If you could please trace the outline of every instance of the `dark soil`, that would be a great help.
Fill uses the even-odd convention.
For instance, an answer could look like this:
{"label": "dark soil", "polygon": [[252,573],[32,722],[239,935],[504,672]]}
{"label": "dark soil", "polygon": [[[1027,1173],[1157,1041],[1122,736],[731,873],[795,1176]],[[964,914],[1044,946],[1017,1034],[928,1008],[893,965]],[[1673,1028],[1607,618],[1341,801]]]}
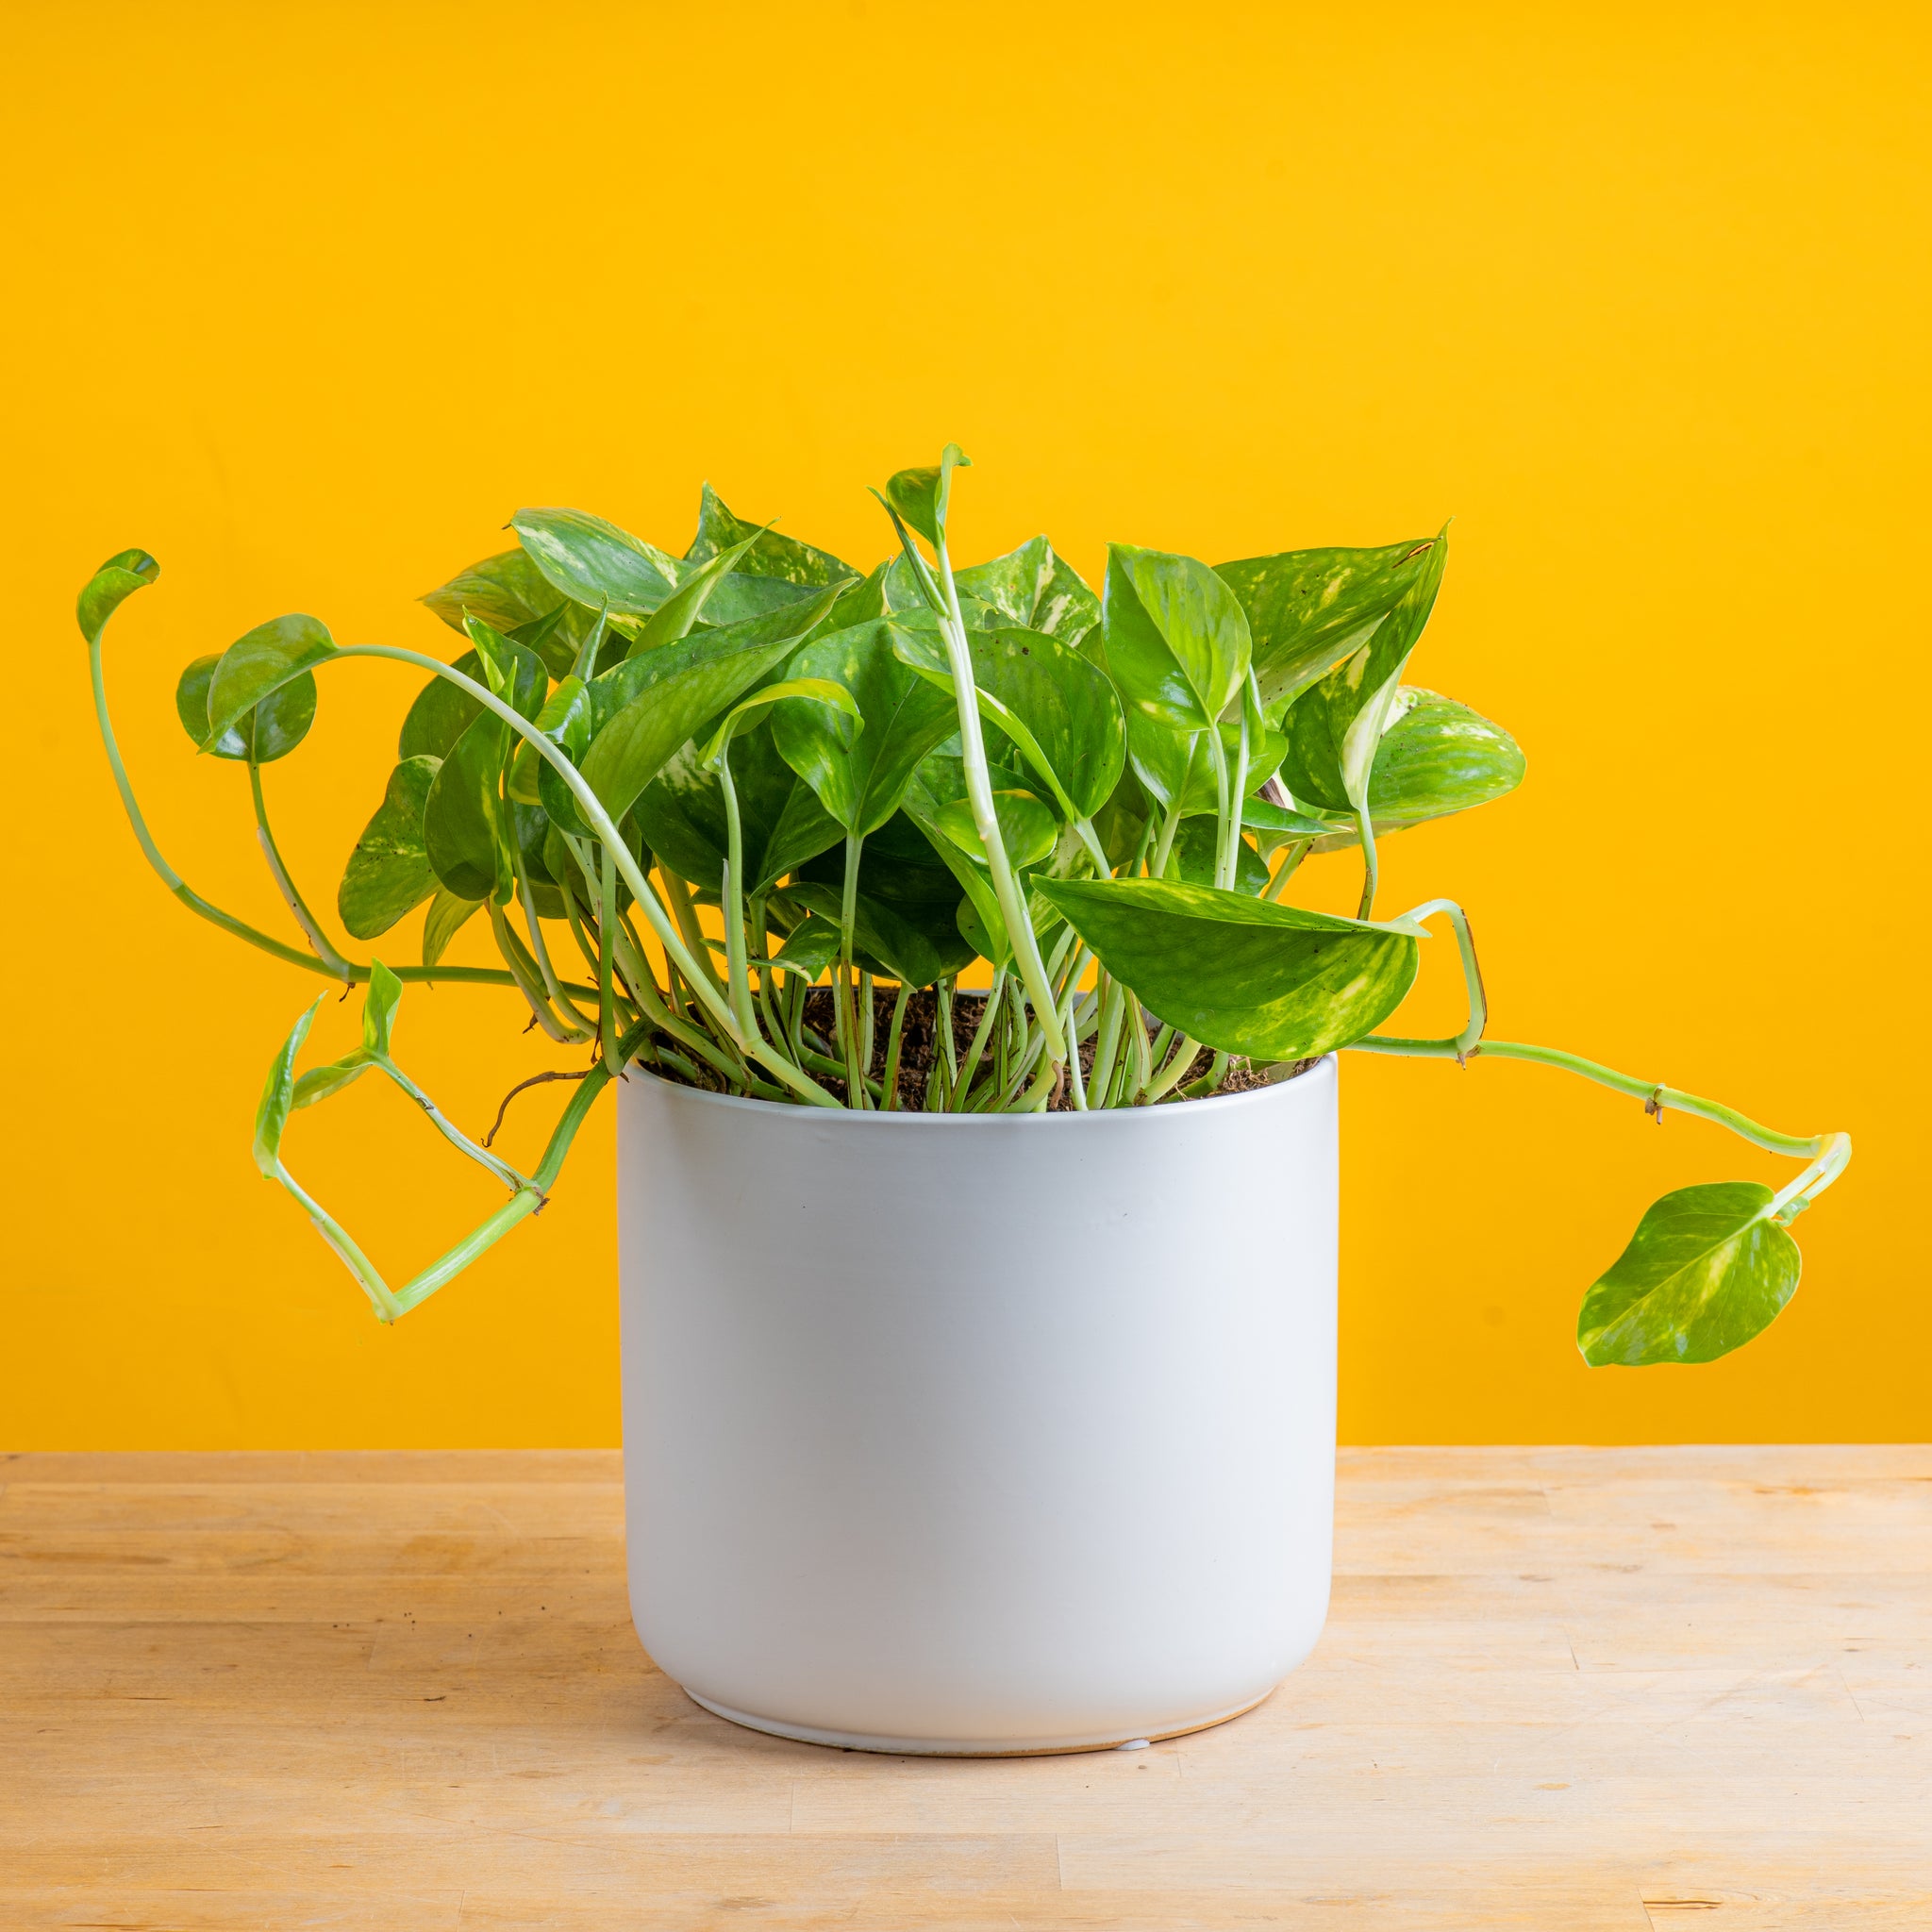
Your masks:
{"label": "dark soil", "polygon": [[[935,991],[915,991],[908,1003],[904,1023],[897,1088],[899,1111],[924,1111],[928,1076],[938,1056],[938,1000]],[[1231,1059],[1213,1097],[1256,1090],[1297,1074],[1317,1063],[1312,1058],[1293,1063],[1291,1073],[1276,1073],[1273,1081],[1244,1059]],[[984,1009],[984,993],[977,991],[956,991],[951,1004],[956,1058],[964,1058]],[[896,988],[874,987],[874,1052],[869,1072],[876,1078],[883,1075]],[[831,988],[818,986],[806,993],[805,1024],[829,1046],[835,1030]],[[1170,1097],[1185,1101],[1181,1088],[1207,1075],[1214,1056],[1204,1048]],[[846,1095],[846,1082],[828,1074],[813,1073],[819,1084],[842,1102]],[[1073,1111],[1072,1097],[1064,1083],[1050,1104],[1049,1111]],[[1091,1040],[1080,1047],[1082,1071],[1091,1072],[1096,1048]],[[674,1070],[660,1066],[657,1071],[666,1078],[678,1079]]]}

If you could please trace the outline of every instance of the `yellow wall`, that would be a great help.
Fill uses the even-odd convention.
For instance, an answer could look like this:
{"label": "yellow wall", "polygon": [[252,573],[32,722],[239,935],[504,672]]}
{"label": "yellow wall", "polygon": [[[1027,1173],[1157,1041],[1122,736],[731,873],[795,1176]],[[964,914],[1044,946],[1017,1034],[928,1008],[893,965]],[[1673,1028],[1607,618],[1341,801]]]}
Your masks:
{"label": "yellow wall", "polygon": [[[1805,1286],[1766,1339],[1711,1370],[1588,1373],[1570,1341],[1577,1297],[1658,1191],[1696,1180],[1790,1173],[1722,1136],[1527,1066],[1347,1062],[1343,1428],[1359,1441],[1912,1438],[1928,1434],[1924,1113],[1926,17],[1907,6],[895,7],[19,5],[9,11],[4,511],[14,721],[7,866],[6,1267],[0,1303],[0,1445],[604,1443],[617,1438],[608,1117],[590,1130],[551,1209],[393,1332],[248,1160],[250,1114],[266,1061],[315,985],[191,921],[140,865],[92,732],[73,593],[108,552],[144,544],[164,571],[109,632],[118,718],[163,845],[202,891],[274,924],[238,770],[192,759],[169,702],[178,667],[275,613],[313,610],[343,639],[448,646],[414,596],[490,550],[520,504],[578,504],[682,549],[700,486],[858,560],[884,553],[865,485],[958,438],[975,457],[959,513],[968,549],[990,555],[1041,528],[1091,573],[1110,536],[1222,558],[1317,542],[1383,543],[1457,518],[1448,587],[1411,675],[1507,722],[1529,752],[1530,778],[1509,802],[1390,842],[1386,904],[1449,891],[1473,908],[1502,1035],[1563,1044],[1724,1099],[1789,1131],[1849,1127],[1860,1149],[1849,1178],[1803,1223]],[[294,1158],[397,1271],[417,1266],[484,1202],[397,1096],[366,1087],[294,1129]],[[268,777],[292,859],[323,903],[379,789],[412,675],[362,666],[328,677],[311,741]],[[516,1074],[545,1063],[503,994],[412,991],[399,1043],[459,1120],[478,1124]],[[1320,904],[1353,894],[1351,860],[1309,869]]]}

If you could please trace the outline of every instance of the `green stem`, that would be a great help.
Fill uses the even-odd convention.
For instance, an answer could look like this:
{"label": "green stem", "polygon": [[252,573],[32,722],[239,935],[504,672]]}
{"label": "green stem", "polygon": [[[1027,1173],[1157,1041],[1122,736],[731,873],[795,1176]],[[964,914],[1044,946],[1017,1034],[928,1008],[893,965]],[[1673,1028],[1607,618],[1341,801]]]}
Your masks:
{"label": "green stem", "polygon": [[325,968],[346,981],[352,977],[349,962],[335,949],[304,900],[281,857],[269,823],[258,763],[251,755],[247,763],[258,841],[274,881],[294,919]]}
{"label": "green stem", "polygon": [[621,1041],[617,1030],[614,991],[616,917],[616,868],[608,847],[600,847],[600,886],[599,944],[597,950],[599,999],[599,1029],[604,1061],[621,1075],[625,1070],[620,1058]]}
{"label": "green stem", "polygon": [[1288,855],[1275,872],[1262,896],[1269,900],[1278,900],[1282,891],[1298,869],[1313,843],[1312,838],[1289,841],[1285,848]]}
{"label": "green stem", "polygon": [[[340,658],[366,657],[409,663],[458,685],[535,746],[570,791],[581,814],[600,840],[614,850],[620,871],[635,903],[643,909],[667,955],[719,1023],[735,1036],[736,1025],[727,1002],[692,957],[598,796],[560,748],[491,691],[443,661],[399,647],[381,645],[345,646],[334,655]],[[833,1108],[839,1103],[762,1038],[734,1042],[770,1070],[783,1085],[810,1104]]]}
{"label": "green stem", "polygon": [[1459,1062],[1485,1057],[1550,1066],[1568,1071],[1623,1095],[1644,1101],[1646,1113],[1661,1121],[1665,1110],[1680,1112],[1724,1127],[1765,1152],[1807,1159],[1809,1165],[1768,1203],[1763,1216],[1787,1225],[1840,1175],[1852,1156],[1850,1136],[1837,1131],[1809,1137],[1784,1135],[1763,1126],[1735,1109],[1684,1091],[1625,1074],[1565,1050],[1481,1038],[1487,1016],[1486,996],[1467,918],[1454,902],[1436,899],[1415,908],[1405,917],[1421,921],[1439,911],[1448,915],[1456,930],[1470,1000],[1469,1021],[1457,1036],[1438,1040],[1370,1036],[1350,1043],[1353,1050],[1411,1058],[1455,1058]]}
{"label": "green stem", "polygon": [[945,606],[940,624],[953,674],[963,763],[969,800],[1021,977],[1043,1030],[1050,1059],[1064,1060],[1066,1049],[1026,902],[1003,842],[991,784],[969,641],[950,564],[944,529],[941,526],[935,546]]}
{"label": "green stem", "polygon": [[743,870],[743,841],[739,803],[729,766],[729,738],[720,750],[717,770],[727,820],[727,853],[721,893],[725,925],[726,954],[726,977],[732,1004],[741,1031],[748,1041],[758,1033],[758,1023],[753,1008],[747,957],[742,885]]}
{"label": "green stem", "polygon": [[1159,1102],[1175,1086],[1192,1064],[1200,1050],[1199,1042],[1191,1036],[1182,1035],[1178,1039],[1170,1057],[1159,1074],[1145,1089],[1145,1097],[1148,1104]]}
{"label": "green stem", "polygon": [[993,1030],[1002,1001],[1008,969],[996,966],[991,988],[987,994],[980,1020],[976,1025],[953,1086],[949,1110],[960,1111]]}
{"label": "green stem", "polygon": [[898,1083],[905,1015],[911,990],[909,985],[901,981],[890,1022],[885,1069],[882,1080],[883,1092],[882,1110],[896,1110],[898,1107]]}
{"label": "green stem", "polygon": [[1356,809],[1356,819],[1363,858],[1364,876],[1357,914],[1357,919],[1366,920],[1372,918],[1378,879],[1378,857],[1370,811],[1365,799]]}
{"label": "green stem", "polygon": [[573,1035],[552,1011],[542,991],[534,962],[530,960],[499,905],[492,899],[486,908],[494,939],[537,1024],[547,1036],[558,1043],[573,1043]]}

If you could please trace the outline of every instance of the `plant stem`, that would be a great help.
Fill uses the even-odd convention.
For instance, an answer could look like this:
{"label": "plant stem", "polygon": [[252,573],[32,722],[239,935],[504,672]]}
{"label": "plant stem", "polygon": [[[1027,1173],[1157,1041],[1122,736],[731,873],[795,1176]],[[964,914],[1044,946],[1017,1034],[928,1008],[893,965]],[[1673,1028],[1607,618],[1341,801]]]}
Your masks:
{"label": "plant stem", "polygon": [[1356,808],[1356,818],[1363,858],[1364,875],[1357,918],[1364,920],[1372,918],[1378,879],[1378,859],[1374,835],[1369,808],[1366,800]]}
{"label": "plant stem", "polygon": [[883,1092],[882,1110],[896,1110],[898,1107],[898,1082],[905,1015],[911,990],[909,985],[902,980],[895,999],[890,1024],[885,1067],[882,1081]]}
{"label": "plant stem", "polygon": [[274,881],[291,914],[324,965],[345,981],[353,979],[349,962],[334,948],[304,900],[279,853],[269,822],[258,760],[252,756],[246,760],[258,843]]}
{"label": "plant stem", "polygon": [[717,768],[727,821],[727,853],[721,893],[725,926],[727,983],[739,1027],[747,1040],[758,1034],[758,1024],[753,1008],[747,956],[742,890],[743,848],[741,816],[736,791],[729,768],[729,737],[720,748]]}
{"label": "plant stem", "polygon": [[1313,843],[1312,838],[1289,841],[1286,846],[1287,856],[1275,872],[1261,897],[1270,900],[1278,900],[1283,890],[1298,869]]}
{"label": "plant stem", "polygon": [[955,695],[968,795],[1019,973],[1044,1032],[1050,1058],[1063,1061],[1066,1050],[1027,907],[1004,844],[991,785],[969,641],[949,560],[945,529],[941,525],[935,547],[944,601],[941,623],[955,683]]}
{"label": "plant stem", "polygon": [[979,1020],[954,1084],[949,1110],[964,1110],[961,1104],[968,1096],[972,1082],[992,1032],[996,1017],[1000,1010],[1008,969],[1001,965],[995,968],[993,978]]}

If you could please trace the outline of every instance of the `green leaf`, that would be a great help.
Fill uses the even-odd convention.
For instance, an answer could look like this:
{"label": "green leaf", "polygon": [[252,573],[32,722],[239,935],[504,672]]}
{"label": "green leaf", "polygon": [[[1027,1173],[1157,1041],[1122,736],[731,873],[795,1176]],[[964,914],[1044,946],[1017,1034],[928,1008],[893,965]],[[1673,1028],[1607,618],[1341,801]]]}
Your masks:
{"label": "green leaf", "polygon": [[1282,768],[1293,795],[1334,810],[1353,809],[1366,801],[1374,763],[1400,686],[1400,677],[1429,617],[1446,563],[1448,549],[1446,530],[1417,556],[1403,591],[1350,655],[1306,691],[1288,710],[1283,726],[1290,745]]}
{"label": "green leaf", "polygon": [[948,444],[939,466],[907,469],[892,475],[886,488],[886,499],[908,525],[937,546],[940,529],[946,521],[951,472],[955,467],[971,466],[971,459],[955,444]]}
{"label": "green leaf", "polygon": [[645,624],[625,655],[633,657],[660,648],[689,635],[717,590],[757,540],[755,534],[689,572]]}
{"label": "green leaf", "polygon": [[1002,624],[1052,636],[1074,646],[1100,621],[1100,600],[1072,568],[1057,556],[1043,534],[1002,557],[956,572],[955,583],[963,599],[969,596],[997,612]]}
{"label": "green leaf", "polygon": [[108,619],[126,597],[158,578],[159,565],[148,553],[131,548],[107,559],[79,592],[76,608],[77,623],[89,645],[96,643]]}
{"label": "green leaf", "polygon": [[[917,931],[939,958],[939,974],[958,972],[971,962],[977,951],[962,938],[957,916],[963,895],[951,867],[904,808],[864,840],[859,865],[858,896],[862,903],[882,908]],[[793,890],[806,884],[818,884],[841,896],[846,865],[842,838],[795,871]]]}
{"label": "green leaf", "polygon": [[[752,546],[735,562],[708,606],[710,621],[719,624],[737,622],[808,594],[812,591],[858,578],[862,575],[830,553],[747,523],[731,512],[708,483],[703,486],[698,530],[683,560],[689,566],[697,566],[749,540]],[[858,612],[849,622],[878,613]]]}
{"label": "green leaf", "polygon": [[510,736],[509,726],[493,713],[484,712],[464,732],[433,776],[423,821],[425,853],[439,882],[453,894],[467,900],[507,899],[511,886],[502,835],[499,789]]}
{"label": "green leaf", "polygon": [[[943,813],[966,804],[968,796],[963,759],[950,752],[930,753],[917,768],[906,792],[903,808],[970,902],[973,920],[960,915],[959,929],[982,956],[996,965],[1008,964],[1013,957],[1010,937],[987,868],[971,858],[941,825]],[[1029,794],[1050,820],[1053,813],[1045,799],[1030,789],[1021,774],[990,760],[989,775],[995,793]],[[1035,902],[1035,908],[1057,924],[1059,914]]]}
{"label": "green leaf", "polygon": [[[1181,880],[1193,886],[1213,887],[1217,851],[1217,822],[1212,818],[1197,816],[1185,819],[1177,832],[1172,853]],[[1235,891],[1253,897],[1268,885],[1272,871],[1253,846],[1245,839],[1237,841],[1238,854]]]}
{"label": "green leaf", "polygon": [[1201,730],[1215,723],[1240,692],[1249,666],[1251,645],[1246,617],[1232,591],[1208,566],[1191,558],[1115,544],[1109,546],[1103,609],[1104,642],[1108,671],[1129,708],[1174,731]]}
{"label": "green leaf", "polygon": [[843,714],[851,720],[855,732],[864,729],[857,701],[843,685],[821,678],[796,676],[767,686],[734,707],[709,737],[699,754],[702,764],[715,764],[731,739],[758,718],[766,708],[791,698],[803,699]]}
{"label": "green leaf", "polygon": [[370,940],[387,930],[437,890],[437,877],[429,860],[424,832],[429,796],[442,760],[421,755],[399,762],[390,775],[383,800],[355,845],[338,891],[338,910],[346,930],[357,939]]}
{"label": "green leaf", "polygon": [[[1003,844],[1015,870],[1039,865],[1053,853],[1058,841],[1059,825],[1053,812],[1029,792],[1019,790],[1000,790],[993,792],[993,805]],[[986,866],[990,862],[968,798],[951,800],[940,808],[936,821],[938,829],[977,865]]]}
{"label": "green leaf", "polygon": [[1253,642],[1253,666],[1266,709],[1290,702],[1355,653],[1430,569],[1429,553],[1437,540],[1423,539],[1370,549],[1310,549],[1243,559],[1216,566],[1216,574],[1233,589],[1248,618]]}
{"label": "green leaf", "polygon": [[[1219,796],[1211,755],[1205,732],[1182,735],[1136,713],[1127,714],[1127,741],[1133,771],[1160,809],[1169,810],[1178,796],[1183,816],[1217,812]],[[1247,783],[1250,793],[1277,770],[1287,746],[1280,735],[1264,728],[1257,737],[1251,729]],[[1240,747],[1240,725],[1224,723],[1219,727],[1231,783]]]}
{"label": "green leaf", "polygon": [[[1401,687],[1375,755],[1368,793],[1374,829],[1379,837],[1503,797],[1520,783],[1525,769],[1524,755],[1507,731],[1458,703],[1420,688]],[[1337,824],[1313,848],[1320,853],[1343,849],[1358,842],[1354,824]]]}
{"label": "green leaf", "polygon": [[[766,891],[790,871],[843,839],[842,828],[824,812],[812,791],[778,755],[766,725],[760,722],[744,730],[732,744],[732,774],[738,797],[747,878],[753,897]],[[694,741],[675,754],[632,808],[651,849],[669,869],[691,882],[716,890],[725,862],[727,824],[717,771],[704,764]]]}
{"label": "green leaf", "polygon": [[521,508],[510,521],[525,551],[547,582],[566,596],[594,610],[603,606],[620,617],[646,617],[657,611],[677,586],[683,574],[676,558],[598,517],[573,508]]}
{"label": "green leaf", "polygon": [[[791,654],[802,635],[808,635],[839,594],[830,589],[799,605],[728,627],[702,632],[623,663],[591,682],[594,734],[579,767],[613,818],[621,818],[683,746]],[[550,815],[568,831],[583,832],[571,793],[553,771],[540,773],[540,793]]]}
{"label": "green leaf", "polygon": [[1799,1283],[1802,1257],[1794,1239],[1767,1217],[1773,1191],[1757,1183],[1713,1183],[1666,1193],[1646,1211],[1625,1250],[1585,1295],[1578,1322],[1577,1347],[1591,1366],[1707,1362],[1729,1353],[1762,1332],[1784,1307]]}
{"label": "green leaf", "polygon": [[[884,902],[870,898],[861,891],[856,896],[854,911],[854,952],[862,969],[915,988],[930,985],[953,967],[927,935]],[[827,920],[836,936],[842,914],[841,892],[835,887],[816,882],[794,880],[787,889],[787,895]],[[956,933],[952,957],[957,958],[960,943]]]}
{"label": "green leaf", "polygon": [[1318,1056],[1366,1035],[1395,1009],[1416,976],[1419,944],[1410,933],[1165,879],[1041,880],[1033,889],[1066,918],[1113,974],[1126,984],[1154,1013],[1211,1048],[1271,1062]]}
{"label": "green leaf", "polygon": [[[1089,817],[1111,796],[1124,764],[1126,724],[1111,681],[1096,664],[1056,638],[1029,629],[1004,628],[968,636],[980,709],[989,724],[1010,741],[1054,796],[1062,813],[1070,819]],[[893,626],[894,647],[902,660],[950,694],[954,689],[949,658],[937,631]]]}
{"label": "green leaf", "polygon": [[357,1049],[337,1061],[305,1071],[295,1081],[291,1103],[291,1109],[301,1109],[317,1105],[352,1084],[375,1064],[364,1051]]}
{"label": "green leaf", "polygon": [[402,981],[381,960],[373,960],[364,1006],[362,1031],[364,1050],[372,1055],[386,1057],[390,1054],[394,1020],[403,991]]}
{"label": "green leaf", "polygon": [[806,920],[793,931],[774,958],[774,965],[798,973],[808,979],[814,979],[840,958],[841,951],[841,933],[839,920],[814,917]]}
{"label": "green leaf", "polygon": [[854,733],[851,718],[808,699],[789,699],[774,708],[772,730],[779,753],[812,788],[827,812],[850,831],[868,834],[896,812],[918,761],[958,727],[953,698],[916,674],[894,655],[891,625],[881,620],[817,639],[798,652],[788,668],[791,676],[822,679],[843,686],[856,701],[863,729]]}
{"label": "green leaf", "polygon": [[[457,631],[463,631],[465,615],[475,615],[504,635],[515,637],[536,650],[552,671],[559,675],[568,671],[579,648],[597,622],[597,609],[571,600],[546,580],[525,550],[513,549],[484,559],[418,600]],[[540,634],[538,626],[548,623],[555,627]]]}
{"label": "green leaf", "polygon": [[457,932],[480,907],[483,901],[463,898],[439,887],[425,916],[423,940],[422,963],[425,968],[433,968],[439,963]]}
{"label": "green leaf", "polygon": [[333,655],[336,648],[326,627],[311,616],[293,614],[271,621],[248,632],[222,655],[212,674],[208,691],[209,731],[204,745],[210,749],[250,711],[300,671]]}
{"label": "green leaf", "polygon": [[[258,764],[271,762],[284,757],[300,743],[313,722],[316,701],[315,682],[311,675],[301,677],[273,692],[208,748],[216,758],[243,760],[253,756]],[[183,673],[175,691],[176,715],[198,748],[205,744],[209,731],[208,692],[219,657],[211,654],[193,660]]]}
{"label": "green leaf", "polygon": [[[546,699],[535,721],[540,729],[575,760],[582,756],[591,735],[593,708],[586,681],[574,675],[567,676]],[[540,774],[549,762],[528,740],[523,741],[514,754],[508,793],[514,802],[532,807],[541,806]]]}
{"label": "green leaf", "polygon": [[295,1023],[272,1064],[258,1108],[252,1150],[257,1166],[266,1178],[278,1178],[279,1150],[294,1094],[294,1062],[318,1011],[329,995],[321,994]]}

